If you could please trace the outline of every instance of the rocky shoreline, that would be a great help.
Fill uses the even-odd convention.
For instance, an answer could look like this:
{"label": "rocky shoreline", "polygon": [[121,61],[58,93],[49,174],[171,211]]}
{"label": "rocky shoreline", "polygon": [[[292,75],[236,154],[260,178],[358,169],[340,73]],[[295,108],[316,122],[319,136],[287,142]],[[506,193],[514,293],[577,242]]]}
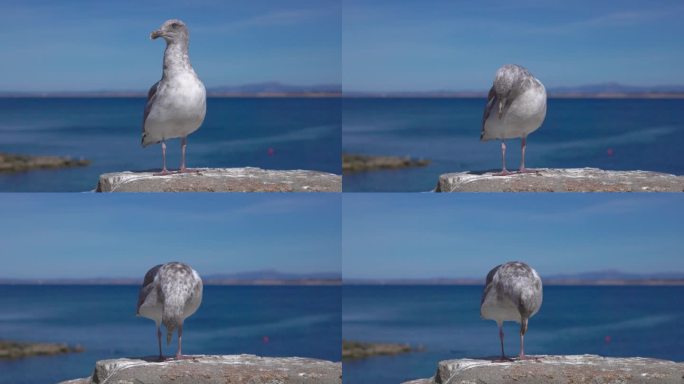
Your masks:
{"label": "rocky shoreline", "polygon": [[397,169],[415,167],[423,167],[429,165],[431,161],[426,159],[415,159],[408,157],[386,156],[374,156],[355,154],[342,154],[342,166],[343,172],[361,172],[384,169]]}
{"label": "rocky shoreline", "polygon": [[75,159],[67,157],[49,156],[37,156],[0,153],[0,172],[23,172],[38,169],[52,169],[78,167],[86,166],[90,164],[90,160],[82,159]]}
{"label": "rocky shoreline", "polygon": [[54,355],[70,353],[78,353],[84,351],[83,347],[79,345],[74,346],[70,346],[64,343],[41,343],[19,342],[0,340],[0,359],[16,359],[35,356],[48,355]]}

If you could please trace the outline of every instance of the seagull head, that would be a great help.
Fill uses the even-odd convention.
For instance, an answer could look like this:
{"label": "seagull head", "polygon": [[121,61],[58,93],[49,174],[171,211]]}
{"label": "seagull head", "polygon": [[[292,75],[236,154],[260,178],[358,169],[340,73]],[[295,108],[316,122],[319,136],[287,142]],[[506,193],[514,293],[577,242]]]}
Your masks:
{"label": "seagull head", "polygon": [[159,37],[163,37],[167,43],[170,43],[183,40],[187,41],[189,34],[188,30],[184,22],[180,20],[176,19],[172,19],[166,21],[160,28],[154,31],[150,35],[150,39],[155,39]]}

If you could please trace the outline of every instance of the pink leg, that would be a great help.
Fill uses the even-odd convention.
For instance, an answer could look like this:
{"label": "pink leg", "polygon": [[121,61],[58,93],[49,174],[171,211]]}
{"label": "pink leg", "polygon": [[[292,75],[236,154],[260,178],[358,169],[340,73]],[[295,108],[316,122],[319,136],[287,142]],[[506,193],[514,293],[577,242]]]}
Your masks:
{"label": "pink leg", "polygon": [[185,167],[186,157],[187,137],[183,137],[181,140],[181,165],[179,171],[179,173],[195,173],[198,171],[190,169]]}
{"label": "pink leg", "polygon": [[525,162],[526,142],[526,137],[522,137],[521,142],[521,162],[519,170],[520,173],[534,173],[537,171],[532,169],[527,169],[525,166]]}
{"label": "pink leg", "polygon": [[157,335],[158,339],[159,355],[159,360],[161,361],[165,360],[164,359],[162,352],[162,348],[161,337],[162,335],[159,324],[158,326],[157,324]]}
{"label": "pink leg", "polygon": [[504,337],[503,326],[499,324],[499,333],[501,348],[501,357],[498,359],[493,361],[500,362],[505,362],[512,361],[511,359],[506,357],[504,351]]}
{"label": "pink leg", "polygon": [[167,175],[171,173],[166,169],[166,146],[165,141],[162,141],[161,143],[163,162],[163,168],[161,172],[153,174],[159,176],[163,175]]}
{"label": "pink leg", "polygon": [[502,171],[499,173],[494,174],[497,176],[502,176],[509,175],[510,173],[506,168],[505,156],[506,150],[506,146],[504,141],[502,140],[501,144],[502,160]]}
{"label": "pink leg", "polygon": [[192,359],[192,357],[190,356],[186,356],[182,355],[182,342],[183,324],[178,325],[178,348],[177,353],[175,357],[177,359]]}

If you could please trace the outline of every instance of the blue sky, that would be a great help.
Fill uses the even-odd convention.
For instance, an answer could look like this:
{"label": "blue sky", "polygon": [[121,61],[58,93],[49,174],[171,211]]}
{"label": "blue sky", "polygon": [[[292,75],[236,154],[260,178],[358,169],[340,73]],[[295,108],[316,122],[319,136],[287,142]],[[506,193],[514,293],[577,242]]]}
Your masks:
{"label": "blue sky", "polygon": [[161,62],[165,43],[160,39],[151,42],[149,35],[167,19],[178,18],[186,22],[191,33],[190,56],[194,67],[207,86],[232,85],[268,81],[302,85],[326,83],[340,83],[341,79],[341,2],[337,0],[264,0],[242,1],[204,0],[189,1],[171,0],[132,1],[42,0],[0,0],[0,36],[3,52],[0,62],[0,90],[36,91],[113,89],[118,90],[146,90],[161,77]]}
{"label": "blue sky", "polygon": [[526,261],[542,274],[574,273],[609,269],[635,273],[670,272],[684,272],[684,196],[680,194],[533,194],[422,194],[344,194],[343,199],[343,278],[375,278],[484,277],[491,268],[503,262],[514,260]]}
{"label": "blue sky", "polygon": [[202,274],[227,273],[268,269],[297,273],[340,272],[340,196],[336,194],[126,194],[85,194],[4,194],[0,200],[0,253],[0,277],[17,278],[94,277],[142,277],[147,270],[156,264],[174,260],[187,262]]}
{"label": "blue sky", "polygon": [[343,11],[343,85],[345,91],[458,90],[488,90],[497,67],[507,63],[516,63],[527,67],[549,87],[611,82],[635,85],[684,84],[684,44],[682,40],[684,33],[684,4],[680,0],[570,1],[527,0],[467,1],[437,0],[430,1],[345,0]]}

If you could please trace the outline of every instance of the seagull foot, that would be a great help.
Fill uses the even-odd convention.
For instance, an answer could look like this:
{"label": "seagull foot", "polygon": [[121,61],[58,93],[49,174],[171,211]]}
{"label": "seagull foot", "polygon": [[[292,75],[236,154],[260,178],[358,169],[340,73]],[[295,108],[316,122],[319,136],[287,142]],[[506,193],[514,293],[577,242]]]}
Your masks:
{"label": "seagull foot", "polygon": [[186,168],[182,168],[177,171],[178,174],[191,173],[196,174],[200,172],[200,170],[196,169]]}
{"label": "seagull foot", "polygon": [[506,362],[510,362],[514,361],[513,359],[505,356],[503,356],[496,359],[492,361],[495,362],[502,363]]}
{"label": "seagull foot", "polygon": [[492,174],[495,176],[505,176],[512,175],[513,173],[504,168],[501,172],[495,173]]}
{"label": "seagull foot", "polygon": [[524,360],[529,360],[540,361],[540,359],[538,357],[525,355],[521,355],[516,359],[521,361]]}
{"label": "seagull foot", "polygon": [[172,359],[177,360],[189,360],[194,359],[194,356],[188,355],[177,355]]}
{"label": "seagull foot", "polygon": [[154,176],[163,176],[170,175],[173,173],[164,168],[161,172],[153,173]]}
{"label": "seagull foot", "polygon": [[525,173],[539,173],[539,170],[535,169],[524,168],[520,168],[518,171],[518,173],[524,174]]}

